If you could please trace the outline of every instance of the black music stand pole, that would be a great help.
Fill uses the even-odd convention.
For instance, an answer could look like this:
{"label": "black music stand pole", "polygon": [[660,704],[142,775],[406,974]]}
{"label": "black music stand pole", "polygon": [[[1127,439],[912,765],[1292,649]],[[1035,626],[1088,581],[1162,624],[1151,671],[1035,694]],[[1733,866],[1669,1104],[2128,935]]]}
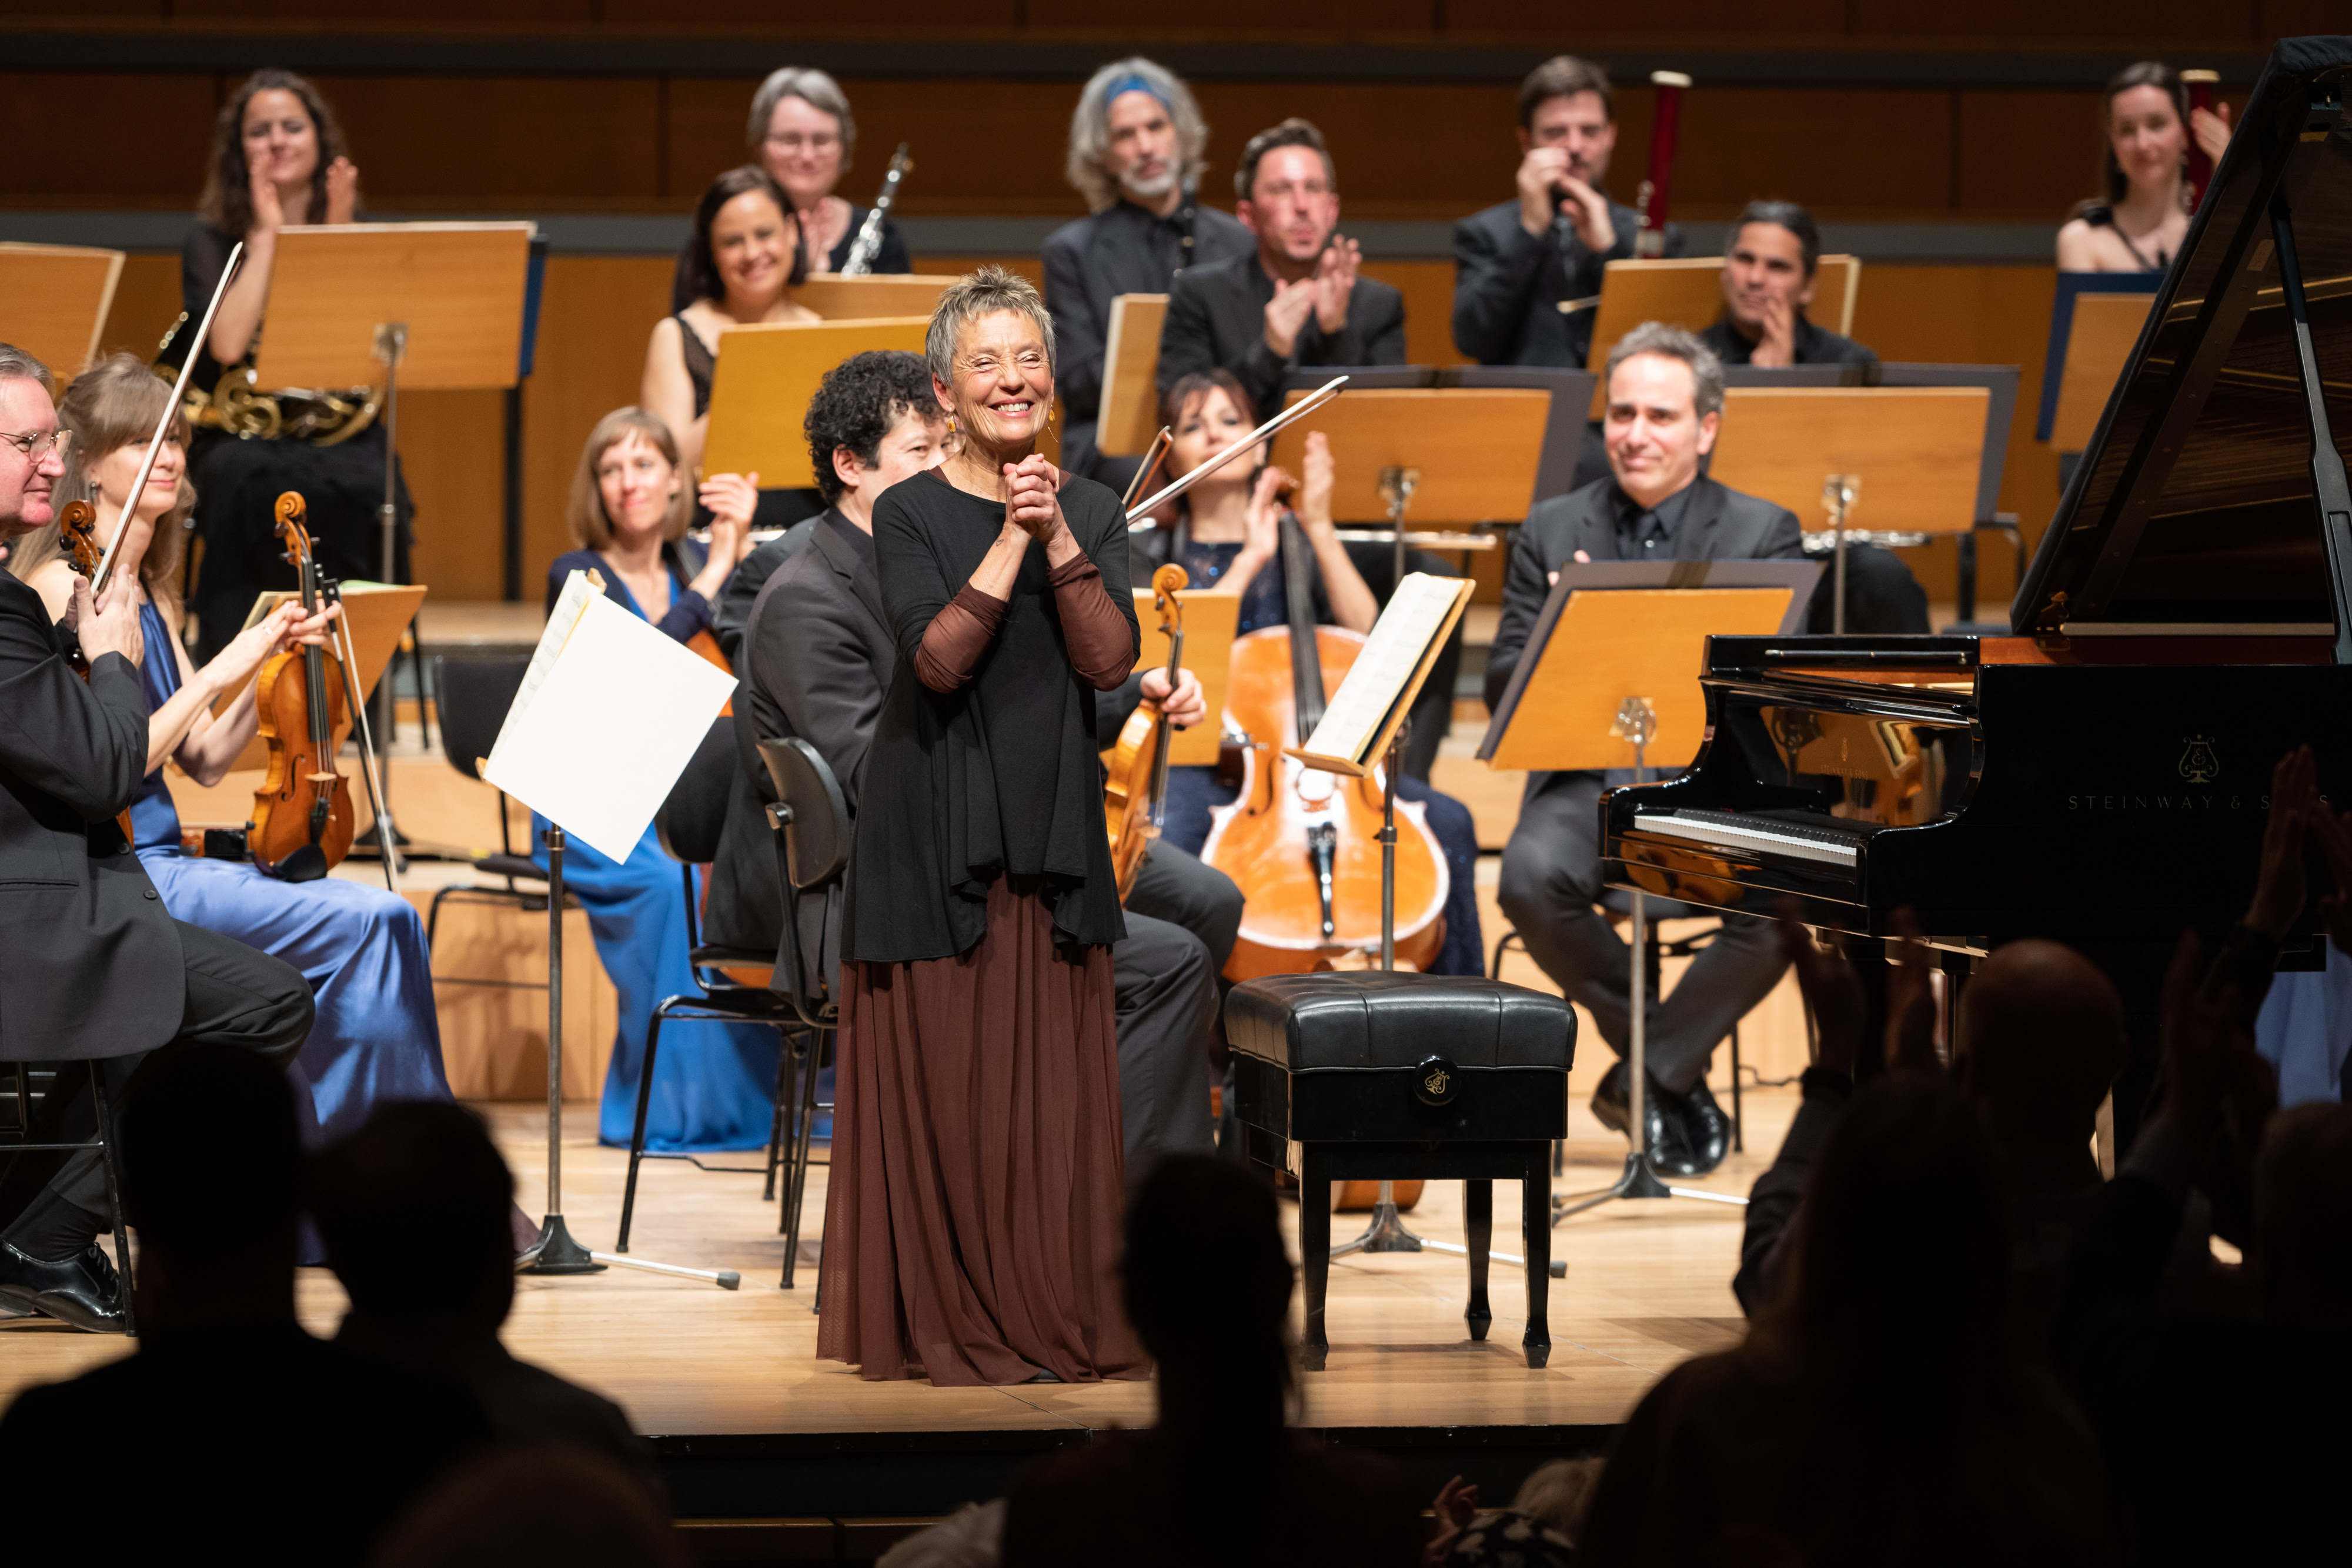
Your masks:
{"label": "black music stand pole", "polygon": [[[1395,808],[1402,745],[1411,723],[1409,716],[1399,722],[1387,749],[1384,785],[1384,822],[1380,839],[1382,853],[1381,968],[1385,973],[1394,970],[1394,894],[1396,848]],[[1395,1203],[1392,1181],[1383,1178],[1379,1183],[1374,1212],[1366,1230],[1356,1238],[1333,1248],[1329,1256],[1336,1258],[1358,1252],[1414,1252],[1429,1248],[1450,1249],[1418,1237],[1404,1225]]]}
{"label": "black music stand pole", "polygon": [[[1625,1063],[1629,1075],[1630,1148],[1622,1175],[1608,1188],[1587,1194],[1563,1195],[1553,1200],[1552,1223],[1616,1199],[1685,1197],[1746,1207],[1748,1198],[1669,1184],[1661,1177],[1651,1164],[1646,1137],[1646,1060],[1647,917],[1644,894],[1636,887],[1631,893],[1631,955],[1629,964],[1629,1045]],[[1657,713],[1646,698],[1630,697],[1620,706],[1614,732],[1633,743],[1635,750],[1634,783],[1646,783],[1645,747],[1656,733]]]}

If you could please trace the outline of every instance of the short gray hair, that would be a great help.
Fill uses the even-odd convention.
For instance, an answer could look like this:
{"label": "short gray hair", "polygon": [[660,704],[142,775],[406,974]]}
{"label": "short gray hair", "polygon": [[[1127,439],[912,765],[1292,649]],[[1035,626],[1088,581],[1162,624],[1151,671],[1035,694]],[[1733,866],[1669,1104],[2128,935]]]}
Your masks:
{"label": "short gray hair", "polygon": [[1131,57],[1103,66],[1087,81],[1072,117],[1066,162],[1067,182],[1086,198],[1091,212],[1101,212],[1116,204],[1119,187],[1102,164],[1108,146],[1108,114],[1114,86],[1127,84],[1121,90],[1147,90],[1165,106],[1178,135],[1181,182],[1193,187],[1207,166],[1203,156],[1209,130],[1186,84],[1172,73],[1147,57]]}
{"label": "short gray hair", "polygon": [[954,355],[962,329],[979,319],[1003,310],[1026,315],[1038,329],[1045,345],[1049,371],[1054,368],[1056,356],[1053,321],[1041,293],[1026,277],[992,264],[960,278],[940,294],[927,332],[926,357],[930,373],[940,382],[952,386],[955,379]]}
{"label": "short gray hair", "polygon": [[0,379],[26,379],[36,381],[54,398],[56,391],[56,379],[47,367],[37,358],[11,344],[0,341]]}
{"label": "short gray hair", "polygon": [[756,158],[762,148],[775,107],[786,98],[798,98],[839,120],[842,147],[841,171],[845,173],[853,166],[857,130],[845,95],[835,78],[820,69],[785,67],[776,69],[766,78],[754,95],[747,126],[747,145]]}
{"label": "short gray hair", "polygon": [[1720,360],[1696,335],[1685,329],[1653,320],[1640,324],[1619,340],[1607,357],[1604,387],[1625,360],[1647,353],[1681,361],[1690,368],[1694,382],[1695,411],[1698,417],[1720,413],[1724,404],[1724,372]]}

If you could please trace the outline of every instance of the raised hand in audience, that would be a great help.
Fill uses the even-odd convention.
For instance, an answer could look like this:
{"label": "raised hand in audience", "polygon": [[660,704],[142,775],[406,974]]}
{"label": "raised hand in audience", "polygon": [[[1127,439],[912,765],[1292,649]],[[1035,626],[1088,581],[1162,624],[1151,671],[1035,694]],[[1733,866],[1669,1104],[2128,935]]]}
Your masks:
{"label": "raised hand in audience", "polygon": [[1914,911],[1906,906],[1894,912],[1893,920],[1896,937],[1887,980],[1885,1062],[1890,1071],[1909,1071],[1942,1074],[1946,1070],[1935,1046],[1936,1004],[1931,983],[1928,953]]}
{"label": "raised hand in audience", "polygon": [[2347,956],[2352,956],[2352,813],[2338,814],[2324,801],[2318,801],[2307,817],[2307,831],[2336,891],[2320,897],[2315,909],[2330,941]]}
{"label": "raised hand in audience", "polygon": [[1423,1568],[1438,1568],[1447,1561],[1454,1542],[1475,1520],[1478,1504],[1478,1487],[1474,1483],[1465,1483],[1458,1474],[1446,1482],[1433,1500],[1434,1531],[1422,1555]]}
{"label": "raised hand in audience", "polygon": [[2274,767],[2256,888],[2242,923],[2274,944],[2282,940],[2301,913],[2308,896],[2304,852],[2305,833],[2314,818],[2327,814],[2316,792],[2317,768],[2312,749],[2307,744],[2284,756]]}
{"label": "raised hand in audience", "polygon": [[1866,1028],[1868,1006],[1861,984],[1841,953],[1820,946],[1796,917],[1796,905],[1787,901],[1778,913],[1783,945],[1797,975],[1803,999],[1816,1023],[1813,1066],[1851,1075],[1859,1058],[1861,1040]]}

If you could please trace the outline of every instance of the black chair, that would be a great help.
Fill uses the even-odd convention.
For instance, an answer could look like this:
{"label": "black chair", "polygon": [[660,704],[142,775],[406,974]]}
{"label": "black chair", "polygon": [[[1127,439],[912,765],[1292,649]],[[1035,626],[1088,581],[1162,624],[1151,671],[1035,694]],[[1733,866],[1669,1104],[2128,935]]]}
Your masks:
{"label": "black chair", "polygon": [[[100,1151],[104,1164],[116,1264],[121,1279],[129,1333],[136,1335],[132,1266],[122,1194],[123,1176],[115,1122],[120,1109],[108,1095],[101,1059],[80,1059],[67,1047],[65,1055],[0,1063],[0,1099],[9,1103],[11,1114],[0,1126],[0,1157],[41,1152]],[[68,1076],[79,1061],[88,1072],[95,1127],[92,1138],[76,1142],[36,1142],[36,1102],[66,1097]]]}
{"label": "black chair", "polygon": [[[442,747],[446,759],[464,777],[479,780],[479,763],[490,754],[529,665],[527,658],[454,659],[445,655],[432,661]],[[453,884],[436,890],[427,908],[428,955],[432,951],[442,905],[447,900],[510,903],[526,911],[544,912],[547,905],[547,870],[512,846],[508,798],[498,792],[500,850],[467,856],[477,873],[503,880],[500,886]],[[441,975],[436,966],[436,983],[545,990],[545,982],[455,977]]]}
{"label": "black chair", "polygon": [[758,740],[757,747],[776,796],[766,810],[774,837],[780,883],[785,890],[780,940],[770,984],[807,1030],[808,1044],[794,1077],[791,1117],[793,1151],[782,1224],[787,1240],[781,1288],[793,1289],[804,1188],[815,1117],[834,1105],[815,1099],[818,1075],[832,1056],[840,1008],[828,978],[833,969],[821,945],[814,963],[803,948],[798,915],[802,898],[814,895],[825,901],[827,917],[819,925],[828,931],[849,856],[852,830],[845,798],[832,769],[814,746],[797,737]]}
{"label": "black chair", "polygon": [[752,1023],[778,1032],[780,1053],[769,1144],[770,1181],[783,1130],[783,1107],[793,1014],[766,985],[745,985],[722,972],[741,969],[769,971],[775,956],[761,950],[701,944],[694,867],[711,863],[719,853],[730,788],[738,764],[733,716],[717,719],[654,819],[663,850],[680,863],[690,960],[697,993],[667,997],[653,1011],[647,1030],[615,1251],[626,1253],[661,1031],[670,1020]]}
{"label": "black chair", "polygon": [[1330,1252],[1329,1182],[1349,1179],[1464,1179],[1470,1293],[1465,1315],[1473,1340],[1484,1340],[1491,1319],[1486,1289],[1496,1177],[1520,1180],[1528,1313],[1523,1345],[1528,1367],[1545,1366],[1550,1345],[1547,1315],[1551,1228],[1549,1151],[1565,1129],[1567,1074],[1572,1063],[1576,1019],[1564,998],[1479,977],[1361,971],[1269,977],[1236,986],[1224,1009],[1238,1116],[1248,1158],[1276,1170],[1287,1169],[1300,1180],[1300,1246],[1305,1280],[1303,1365],[1322,1371],[1328,1357],[1326,1303]]}
{"label": "black chair", "polygon": [[[1660,928],[1662,921],[1700,918],[1704,913],[1698,906],[1651,894],[1645,903],[1645,994],[1654,1001],[1662,993],[1662,965],[1664,957],[1689,958],[1721,933],[1719,922],[1671,941],[1663,938]],[[1739,1024],[1735,1020],[1728,1036],[1731,1095],[1732,1149],[1744,1153],[1744,1136]],[[1620,889],[1610,888],[1603,891],[1598,905],[1613,925],[1630,920],[1631,897]],[[1527,956],[1526,941],[1516,929],[1509,929],[1496,942],[1488,976],[1498,980],[1505,954],[1513,949]],[[1563,1173],[1564,1146],[1554,1148],[1553,1175]]]}

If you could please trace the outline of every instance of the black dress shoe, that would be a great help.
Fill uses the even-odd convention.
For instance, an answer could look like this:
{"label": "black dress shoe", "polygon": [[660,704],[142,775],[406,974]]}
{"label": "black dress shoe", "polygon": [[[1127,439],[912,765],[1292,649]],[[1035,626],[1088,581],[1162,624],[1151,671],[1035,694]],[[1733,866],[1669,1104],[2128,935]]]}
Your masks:
{"label": "black dress shoe", "polygon": [[1654,1162],[1662,1174],[1678,1178],[1705,1176],[1718,1166],[1728,1149],[1729,1124],[1703,1082],[1686,1095],[1654,1085],[1652,1094],[1671,1130],[1671,1149]]}
{"label": "black dress shoe", "polygon": [[[1652,1164],[1663,1170],[1675,1164],[1687,1164],[1689,1157],[1680,1127],[1669,1114],[1668,1095],[1654,1076],[1648,1076],[1644,1099],[1647,1151]],[[1612,1130],[1631,1136],[1630,1075],[1623,1061],[1614,1063],[1597,1087],[1590,1105],[1596,1118]]]}
{"label": "black dress shoe", "polygon": [[104,1253],[94,1243],[65,1261],[52,1262],[28,1257],[12,1245],[0,1242],[0,1302],[44,1313],[86,1332],[121,1333],[128,1332],[128,1312],[120,1277]]}

